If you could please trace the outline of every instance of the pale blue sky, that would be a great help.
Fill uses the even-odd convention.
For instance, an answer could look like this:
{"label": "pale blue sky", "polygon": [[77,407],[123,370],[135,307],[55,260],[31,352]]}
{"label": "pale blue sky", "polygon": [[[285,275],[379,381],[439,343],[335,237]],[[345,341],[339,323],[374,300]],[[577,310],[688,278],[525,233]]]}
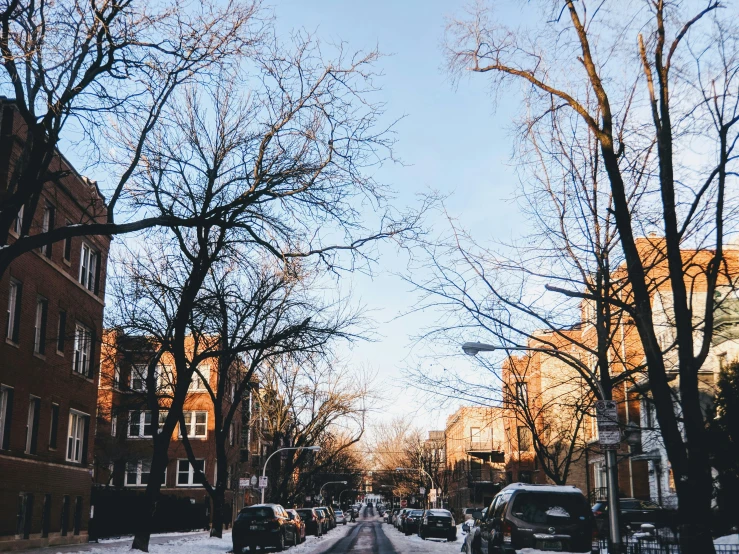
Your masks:
{"label": "pale blue sky", "polygon": [[[406,165],[388,165],[378,172],[378,178],[396,189],[398,206],[413,204],[416,194],[432,189],[450,195],[446,206],[464,227],[473,231],[477,240],[504,239],[520,234],[522,223],[516,205],[511,200],[517,185],[517,178],[511,163],[511,124],[517,108],[516,99],[502,98],[494,107],[485,78],[479,75],[463,80],[455,89],[444,69],[442,46],[446,16],[462,13],[465,2],[433,0],[394,0],[356,1],[322,0],[283,0],[274,6],[278,32],[286,38],[293,29],[304,28],[321,40],[333,42],[346,41],[350,49],[371,49],[376,45],[386,56],[378,63],[383,73],[381,98],[387,103],[388,118],[406,116],[396,127],[398,141],[396,152]],[[349,354],[352,364],[376,369],[379,380],[389,387],[397,386],[410,361],[411,338],[432,320],[432,314],[419,314],[398,318],[417,298],[408,285],[392,273],[405,270],[406,257],[385,247],[374,277],[355,275],[350,279],[354,296],[371,310],[382,336],[379,341],[357,345]],[[418,411],[423,416],[412,419],[428,428],[443,425],[448,410],[428,410],[437,402],[418,398],[410,392],[398,390],[387,406],[384,417]],[[498,2],[499,9],[517,5],[508,15],[516,18],[524,3]],[[436,231],[443,231],[444,221],[440,219],[434,225]],[[460,356],[459,364],[471,363]]]}

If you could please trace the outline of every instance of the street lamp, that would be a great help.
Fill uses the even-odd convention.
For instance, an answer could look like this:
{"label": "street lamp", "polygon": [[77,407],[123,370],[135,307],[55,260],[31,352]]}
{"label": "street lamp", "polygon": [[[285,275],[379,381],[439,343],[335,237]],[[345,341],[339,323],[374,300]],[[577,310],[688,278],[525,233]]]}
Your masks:
{"label": "street lamp", "polygon": [[330,481],[325,483],[320,487],[319,492],[319,496],[323,499],[322,491],[325,486],[331,484],[346,484],[349,482],[345,481]]}
{"label": "street lamp", "polygon": [[[431,483],[431,487],[435,490],[436,490],[436,486],[435,485],[432,476],[422,467],[417,468],[428,477]],[[403,468],[399,467],[394,469],[396,470],[394,471],[416,471],[416,469],[412,468]],[[434,508],[436,507],[436,503],[434,500]]]}
{"label": "street lamp", "polygon": [[[266,470],[268,463],[272,456],[278,453],[283,451],[294,450],[309,450],[315,452],[320,451],[321,447],[319,446],[301,446],[299,447],[286,447],[275,450],[266,460],[263,466],[262,475],[263,479],[266,475]],[[265,500],[265,493],[266,487],[261,488],[261,503],[264,504]]]}
{"label": "street lamp", "polygon": [[[606,468],[606,475],[608,499],[609,535],[611,549],[620,552],[621,540],[619,522],[620,517],[617,484],[618,476],[617,469],[616,451],[608,448],[605,452]],[[475,356],[480,352],[487,352],[499,350],[514,351],[528,351],[543,352],[573,360],[581,366],[580,359],[568,353],[549,348],[518,346],[495,345],[477,342],[466,342],[461,346],[464,353],[471,356]],[[601,384],[594,374],[591,381],[596,387],[601,400],[607,398]]]}

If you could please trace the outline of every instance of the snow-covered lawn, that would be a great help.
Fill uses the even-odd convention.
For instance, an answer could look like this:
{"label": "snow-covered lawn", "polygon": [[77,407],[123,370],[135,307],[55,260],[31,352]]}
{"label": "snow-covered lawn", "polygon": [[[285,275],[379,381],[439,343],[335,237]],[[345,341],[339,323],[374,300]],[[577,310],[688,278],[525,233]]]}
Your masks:
{"label": "snow-covered lawn", "polygon": [[424,553],[435,554],[447,554],[460,552],[463,543],[466,535],[461,532],[461,525],[458,526],[457,539],[455,542],[447,542],[446,540],[434,538],[423,540],[415,534],[407,536],[395,529],[392,525],[384,524],[383,529],[385,534],[391,542],[398,554]]}

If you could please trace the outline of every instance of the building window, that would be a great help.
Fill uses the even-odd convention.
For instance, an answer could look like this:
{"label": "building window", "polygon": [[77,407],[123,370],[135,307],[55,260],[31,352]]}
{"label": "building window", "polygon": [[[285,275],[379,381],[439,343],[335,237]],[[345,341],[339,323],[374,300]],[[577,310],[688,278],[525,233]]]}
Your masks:
{"label": "building window", "polygon": [[14,222],[13,230],[15,234],[19,237],[21,236],[24,214],[24,207],[22,205]]}
{"label": "building window", "polygon": [[131,390],[140,392],[145,390],[145,381],[148,370],[148,366],[144,365],[133,365],[131,371]]}
{"label": "building window", "polygon": [[[69,237],[64,239],[64,259],[67,263],[71,261],[72,244],[72,239],[73,238]],[[66,220],[66,226],[70,226],[72,221]]]}
{"label": "building window", "polygon": [[22,289],[22,284],[18,281],[11,279],[10,282],[7,313],[6,324],[6,338],[15,343],[19,342],[20,319],[21,311]]}
{"label": "building window", "polygon": [[57,353],[63,355],[65,345],[66,333],[66,321],[67,315],[66,311],[62,310],[59,313],[58,327],[57,338],[57,346],[56,344]]}
{"label": "building window", "polygon": [[73,364],[73,371],[88,377],[92,378],[91,346],[92,348],[92,334],[90,330],[81,324],[77,323],[75,330],[75,340]]}
{"label": "building window", "polygon": [[8,451],[9,447],[11,417],[13,405],[13,389],[5,386],[0,386],[0,448]]}
{"label": "building window", "polygon": [[[150,461],[141,460],[126,463],[125,486],[146,486],[148,483],[151,470],[151,466]],[[165,470],[161,484],[162,485],[166,485],[166,468]]]}
{"label": "building window", "polygon": [[67,461],[79,463],[84,463],[87,447],[86,443],[87,437],[87,423],[90,417],[81,413],[70,410],[68,429],[68,433],[67,452],[66,457]]}
{"label": "building window", "polygon": [[87,289],[94,292],[96,288],[95,284],[97,272],[98,259],[99,255],[87,244],[83,242],[81,250],[79,277],[79,282]]}
{"label": "building window", "polygon": [[39,420],[40,404],[40,398],[32,396],[30,398],[27,418],[26,433],[26,441],[25,452],[28,454],[36,454],[37,450]]}
{"label": "building window", "polygon": [[[133,438],[145,438],[153,436],[153,432],[152,411],[129,411],[128,430],[128,437]],[[159,412],[159,423],[158,427],[160,430],[163,426],[167,416],[167,412],[163,410]]]}
{"label": "building window", "polygon": [[523,408],[528,407],[528,399],[527,382],[522,382],[520,383],[516,383],[516,398],[518,406]]}
{"label": "building window", "polygon": [[34,330],[34,352],[40,354],[45,354],[46,336],[48,309],[48,300],[40,296],[37,301]]}
{"label": "building window", "polygon": [[202,364],[198,366],[199,375],[197,372],[193,372],[192,380],[189,386],[189,391],[207,391],[206,383],[210,384],[210,365]]}
{"label": "building window", "polygon": [[56,449],[57,447],[58,432],[59,418],[59,405],[55,403],[52,403],[51,406],[50,429],[49,446],[50,449]]}
{"label": "building window", "polygon": [[114,368],[113,381],[112,386],[117,389],[120,388],[121,384],[121,371],[120,366],[117,362],[114,366]]}
{"label": "building window", "polygon": [[[195,474],[195,469],[186,458],[178,460],[177,482],[177,486],[196,486],[200,484],[201,479],[196,479]],[[205,459],[197,459],[195,462],[195,467],[200,470],[201,474],[205,472]]]}
{"label": "building window", "polygon": [[[46,233],[54,229],[55,217],[55,208],[51,205],[47,205],[44,211],[43,218],[43,223],[42,232]],[[48,258],[52,258],[52,242],[49,242],[41,248],[41,252]]]}
{"label": "building window", "polygon": [[[183,414],[188,438],[207,438],[207,412],[202,412],[184,412]],[[180,436],[182,436],[182,430],[180,430]]]}
{"label": "building window", "polygon": [[517,426],[518,444],[518,451],[529,451],[532,445],[531,434],[530,429],[526,426]]}
{"label": "building window", "polygon": [[117,417],[115,414],[111,414],[111,437],[115,437],[117,433]]}

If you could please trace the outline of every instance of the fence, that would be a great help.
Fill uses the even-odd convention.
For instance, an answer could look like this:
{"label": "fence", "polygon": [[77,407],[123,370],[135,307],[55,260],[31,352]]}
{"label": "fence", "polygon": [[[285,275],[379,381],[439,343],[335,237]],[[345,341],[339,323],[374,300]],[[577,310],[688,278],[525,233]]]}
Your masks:
{"label": "fence", "polygon": [[[678,542],[668,542],[653,540],[627,539],[623,546],[622,554],[681,554],[680,548]],[[739,545],[715,545],[716,554],[739,554]],[[608,554],[608,546],[606,541],[599,541],[596,546],[594,542],[593,551],[599,554]]]}

